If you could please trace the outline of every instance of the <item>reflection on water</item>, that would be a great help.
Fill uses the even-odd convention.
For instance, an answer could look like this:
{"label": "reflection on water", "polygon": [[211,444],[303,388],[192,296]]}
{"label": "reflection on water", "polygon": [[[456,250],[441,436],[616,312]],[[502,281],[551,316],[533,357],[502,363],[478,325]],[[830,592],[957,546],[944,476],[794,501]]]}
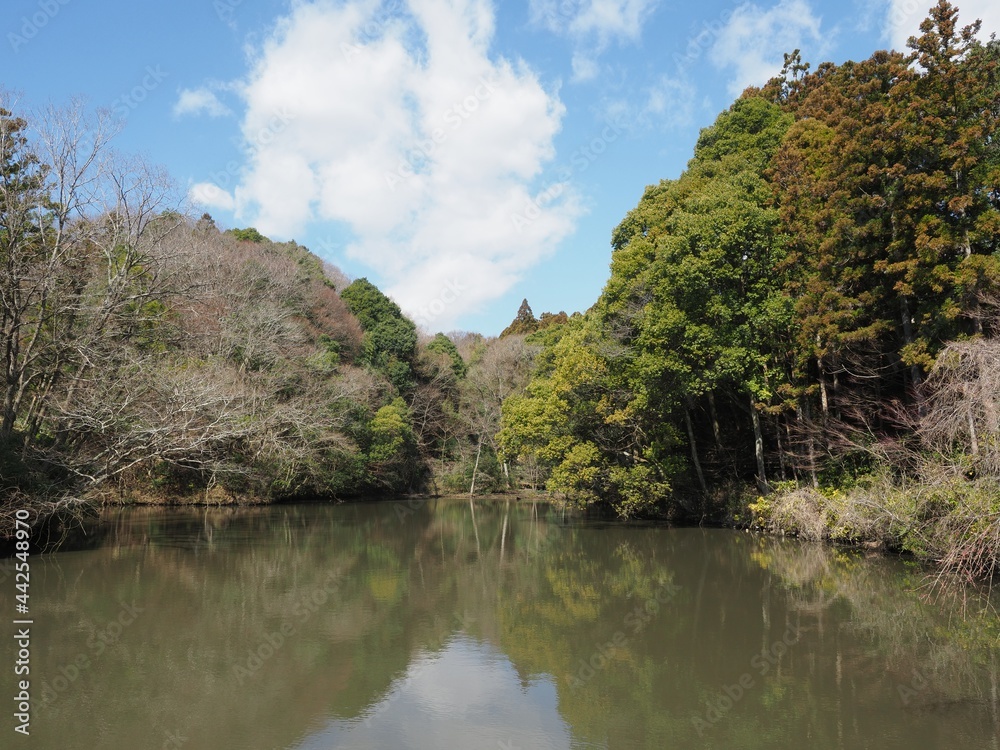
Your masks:
{"label": "reflection on water", "polygon": [[[102,547],[32,559],[32,735],[25,747],[67,750],[170,748],[200,749],[443,748],[1000,748],[998,694],[1000,623],[971,592],[955,592],[930,601],[920,595],[921,574],[901,561],[725,531],[599,524],[561,516],[540,503],[444,501],[235,510],[135,510],[109,517]],[[0,611],[13,612],[13,578],[0,582]],[[0,687],[15,695],[13,671],[5,666]],[[14,651],[8,638],[0,654],[12,666]],[[14,736],[8,711],[4,735]]]}
{"label": "reflection on water", "polygon": [[386,748],[422,748],[438,750],[443,747],[468,748],[571,748],[571,732],[558,715],[556,686],[551,678],[534,679],[525,684],[510,661],[493,647],[465,636],[456,636],[437,654],[417,654],[403,677],[396,681],[377,703],[364,712],[363,720],[332,720],[297,746],[301,750],[316,750],[339,747],[380,750]]}

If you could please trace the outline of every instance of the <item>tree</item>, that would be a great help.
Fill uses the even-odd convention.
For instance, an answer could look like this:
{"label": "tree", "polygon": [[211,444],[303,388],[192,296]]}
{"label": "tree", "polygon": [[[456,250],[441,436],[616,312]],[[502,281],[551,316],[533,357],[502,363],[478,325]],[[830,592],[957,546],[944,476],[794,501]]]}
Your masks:
{"label": "tree", "polygon": [[687,172],[678,179],[647,190],[638,206],[615,231],[612,276],[594,310],[597,323],[626,350],[610,364],[632,396],[626,414],[638,419],[652,444],[670,446],[680,424],[686,433],[691,467],[702,492],[709,490],[696,432],[699,404],[708,404],[716,447],[722,443],[716,406],[717,396],[739,404],[750,415],[757,478],[766,483],[763,431],[759,411],[771,407],[776,394],[768,371],[782,364],[783,353],[774,349],[791,323],[777,268],[785,252],[777,235],[778,216],[771,206],[771,190],[762,173],[790,125],[790,117],[760,97],[741,98],[701,135]]}
{"label": "tree", "polygon": [[524,335],[529,334],[538,329],[538,323],[527,300],[523,299],[515,318],[509,326],[500,334],[500,339],[510,335]]}
{"label": "tree", "polygon": [[367,454],[369,469],[372,473],[375,485],[384,490],[398,492],[412,489],[419,478],[415,439],[410,422],[409,411],[404,401],[398,397],[390,403],[380,408],[376,413],[369,426],[371,438]]}
{"label": "tree", "polygon": [[236,228],[227,230],[227,233],[232,235],[236,239],[242,242],[249,242],[257,244],[267,241],[267,238],[263,235],[254,227]]}
{"label": "tree", "polygon": [[27,388],[32,380],[31,365],[40,355],[47,313],[45,307],[60,258],[57,250],[45,245],[52,232],[54,207],[46,189],[48,169],[30,148],[25,132],[27,123],[0,106],[0,264],[0,352],[3,375],[2,419],[0,423],[0,440],[9,440]]}
{"label": "tree", "polygon": [[438,333],[434,337],[425,347],[428,351],[443,355],[450,361],[451,372],[458,381],[465,377],[467,369],[466,364],[454,343],[444,333]]}
{"label": "tree", "polygon": [[417,334],[415,324],[404,316],[398,305],[386,296],[365,278],[360,278],[348,285],[341,293],[341,297],[360,322],[364,332],[362,357],[364,361],[377,370],[384,373],[400,392],[407,392],[413,385],[412,363],[417,350]]}

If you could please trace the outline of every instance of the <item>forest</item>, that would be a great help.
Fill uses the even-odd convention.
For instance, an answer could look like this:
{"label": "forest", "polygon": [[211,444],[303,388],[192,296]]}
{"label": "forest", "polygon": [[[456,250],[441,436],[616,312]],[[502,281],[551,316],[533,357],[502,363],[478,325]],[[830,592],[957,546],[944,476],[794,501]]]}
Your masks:
{"label": "forest", "polygon": [[786,55],[783,71],[763,87],[748,89],[701,134],[685,173],[651,186],[611,234],[611,273],[599,300],[583,314],[533,314],[527,301],[500,337],[421,332],[392,300],[364,278],[352,280],[296,242],[273,242],[253,228],[221,230],[209,215],[189,216],[167,174],[113,148],[115,121],[78,103],[23,114],[11,95],[0,95],[0,485],[5,515],[28,503],[44,514],[106,502],[269,502],[391,494],[542,490],[594,511],[691,523],[717,523],[907,550],[974,578],[993,575],[1000,551],[1000,41],[979,41],[979,23],[961,27],[957,7],[940,0],[904,52],[880,51],[861,62],[806,64],[797,51]]}
{"label": "forest", "polygon": [[495,456],[502,400],[527,382],[530,355],[521,335],[489,340],[476,334],[422,335],[397,305],[364,278],[352,280],[295,242],[274,243],[253,228],[221,231],[207,213],[195,221],[178,210],[177,190],[161,171],[111,148],[114,121],[74,104],[38,113],[31,123],[7,107],[0,108],[0,349],[3,376],[0,433],[0,488],[7,517],[18,507],[32,506],[41,514],[78,511],[95,503],[255,502],[470,490],[475,469],[479,492],[508,486]]}
{"label": "forest", "polygon": [[548,489],[588,504],[611,505],[622,517],[662,513],[681,521],[722,523],[910,551],[972,577],[993,575],[1000,553],[1000,152],[997,125],[1000,108],[1000,42],[978,40],[979,23],[961,27],[956,8],[943,0],[934,7],[906,53],[881,51],[861,62],[823,63],[812,72],[796,52],[786,55],[782,74],[761,88],[750,88],[702,134],[684,174],[651,187],[612,233],[611,275],[599,299],[583,318],[527,338],[543,346],[526,392],[506,400],[499,440],[503,456],[532,458],[546,474]]}

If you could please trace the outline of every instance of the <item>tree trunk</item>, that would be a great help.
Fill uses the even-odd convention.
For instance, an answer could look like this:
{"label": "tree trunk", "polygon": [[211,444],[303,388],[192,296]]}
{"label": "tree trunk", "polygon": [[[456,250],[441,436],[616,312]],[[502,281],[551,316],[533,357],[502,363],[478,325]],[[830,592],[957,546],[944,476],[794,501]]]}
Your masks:
{"label": "tree trunk", "polygon": [[0,424],[0,439],[7,440],[12,435],[16,416],[16,397],[18,390],[18,383],[19,379],[17,369],[18,353],[17,328],[12,327],[8,334],[8,339],[5,343],[4,379],[5,383],[3,402],[2,406],[3,412]]}
{"label": "tree trunk", "polygon": [[768,488],[765,469],[763,437],[759,415],[754,402],[753,397],[751,394],[749,398],[755,443],[755,452],[758,474],[757,479],[759,488],[766,491]]}
{"label": "tree trunk", "polygon": [[967,412],[968,427],[969,429],[972,455],[978,456],[980,451],[977,436],[974,417],[971,408]]}
{"label": "tree trunk", "polygon": [[[901,311],[901,319],[904,337],[904,342],[908,345],[913,344],[915,340],[913,328],[913,322],[907,297],[901,297],[900,301]],[[922,377],[919,366],[913,363],[910,367],[911,384],[915,389],[922,383]]]}
{"label": "tree trunk", "polygon": [[781,437],[781,430],[779,426],[775,433],[777,444],[777,448],[779,463],[780,473],[782,481],[787,481],[788,476],[787,471],[786,458],[784,448]]}
{"label": "tree trunk", "polygon": [[816,466],[814,434],[812,427],[808,402],[798,408],[798,417],[807,435],[808,462],[811,481],[814,488],[819,488]]}
{"label": "tree trunk", "polygon": [[686,427],[688,435],[691,452],[692,460],[702,492],[707,495],[708,489],[699,458],[689,408],[685,408],[684,413]]}
{"label": "tree trunk", "polygon": [[481,451],[482,443],[481,439],[477,448],[477,454],[470,486],[470,497],[474,496],[476,478]]}
{"label": "tree trunk", "polygon": [[[817,360],[818,378],[820,389],[822,413],[824,422],[829,415],[829,402],[827,390],[825,366],[823,356],[817,353]],[[820,334],[816,334],[816,341],[817,351],[821,345]]]}
{"label": "tree trunk", "polygon": [[721,450],[722,446],[721,433],[714,394],[711,390],[708,394],[708,400],[712,425],[716,448]]}
{"label": "tree trunk", "polygon": [[[793,436],[791,421],[786,417],[784,421],[785,423],[785,432],[787,440],[787,444],[789,449],[789,455],[793,456],[797,459],[798,453],[795,448],[795,444]],[[794,459],[791,464],[792,477],[798,482],[799,477],[798,472],[798,461]]]}

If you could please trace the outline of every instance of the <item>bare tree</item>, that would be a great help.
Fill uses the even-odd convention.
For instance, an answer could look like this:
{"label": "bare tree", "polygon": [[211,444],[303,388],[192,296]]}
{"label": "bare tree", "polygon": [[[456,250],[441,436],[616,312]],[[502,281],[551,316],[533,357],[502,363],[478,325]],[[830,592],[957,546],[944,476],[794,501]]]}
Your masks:
{"label": "bare tree", "polygon": [[[69,373],[80,379],[106,354],[102,342],[119,339],[123,332],[144,324],[143,315],[152,312],[145,303],[163,295],[163,280],[156,256],[157,243],[171,223],[162,216],[173,201],[172,185],[162,172],[113,153],[108,144],[116,129],[108,114],[88,115],[79,101],[63,109],[49,108],[38,114],[32,128],[0,106],[0,159],[3,165],[2,212],[5,226],[0,300],[3,310],[2,338],[5,382],[0,437],[10,437],[20,417],[30,440],[38,426],[55,384]],[[32,398],[27,417],[22,413],[28,396]],[[63,398],[72,398],[72,387]]]}
{"label": "bare tree", "polygon": [[1000,475],[1000,339],[976,339],[949,343],[940,354],[924,386],[926,405],[918,427],[921,438],[928,446],[943,454],[949,454],[956,449],[972,457],[977,472]]}
{"label": "bare tree", "polygon": [[[523,390],[529,381],[533,363],[538,348],[525,344],[525,336],[514,334],[488,342],[480,357],[470,367],[466,379],[461,410],[469,433],[475,440],[477,457],[481,452],[483,445],[489,445],[494,452],[498,451],[496,436],[500,429],[503,402],[510,396]],[[503,463],[504,479],[509,485],[509,467]]]}

